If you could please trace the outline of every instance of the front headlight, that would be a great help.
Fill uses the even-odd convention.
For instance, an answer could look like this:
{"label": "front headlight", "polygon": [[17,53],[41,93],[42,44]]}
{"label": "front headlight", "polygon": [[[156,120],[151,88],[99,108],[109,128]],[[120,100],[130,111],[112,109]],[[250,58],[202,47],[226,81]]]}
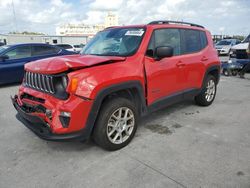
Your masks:
{"label": "front headlight", "polygon": [[68,79],[67,75],[63,74],[65,75],[59,75],[54,77],[53,82],[54,80],[55,96],[56,96],[61,99],[66,99],[68,96],[68,94],[66,90],[68,86]]}
{"label": "front headlight", "polygon": [[62,79],[62,84],[65,90],[67,88],[68,84],[68,80],[67,76],[63,76]]}

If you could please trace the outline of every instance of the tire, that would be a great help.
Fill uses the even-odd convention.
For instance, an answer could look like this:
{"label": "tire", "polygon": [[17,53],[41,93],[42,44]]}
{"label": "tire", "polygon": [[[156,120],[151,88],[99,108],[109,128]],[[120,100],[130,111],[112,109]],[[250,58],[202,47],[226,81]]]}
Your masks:
{"label": "tire", "polygon": [[208,106],[212,104],[215,98],[217,90],[217,86],[215,77],[211,75],[208,75],[206,79],[205,83],[199,95],[198,94],[195,98],[196,105],[197,104],[201,106]]}
{"label": "tire", "polygon": [[237,76],[237,71],[235,70],[233,70],[232,73],[233,76]]}
{"label": "tire", "polygon": [[223,69],[223,75],[226,76],[230,76],[230,72],[226,69]]}
{"label": "tire", "polygon": [[[137,111],[134,103],[129,100],[125,98],[118,97],[118,98],[109,99],[103,103],[96,122],[93,133],[93,138],[96,144],[107,150],[112,151],[120,149],[129,144],[133,138],[135,134],[137,127],[138,112]],[[124,118],[127,113],[127,120]]]}

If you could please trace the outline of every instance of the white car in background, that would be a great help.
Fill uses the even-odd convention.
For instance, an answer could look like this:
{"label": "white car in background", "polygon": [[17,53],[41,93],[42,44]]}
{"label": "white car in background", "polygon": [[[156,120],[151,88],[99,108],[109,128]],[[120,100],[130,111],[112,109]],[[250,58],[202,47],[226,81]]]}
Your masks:
{"label": "white car in background", "polygon": [[68,51],[75,52],[76,52],[76,50],[73,45],[67,44],[56,44],[56,46],[57,46],[64,49]]}
{"label": "white car in background", "polygon": [[224,39],[216,43],[215,47],[219,55],[229,55],[231,51],[232,46],[236,45],[240,43],[241,43],[241,41],[237,39]]}
{"label": "white car in background", "polygon": [[73,45],[77,53],[80,53],[82,49],[83,49],[85,45],[81,44],[79,45]]}
{"label": "white car in background", "polygon": [[85,45],[82,44],[78,45],[63,44],[56,44],[56,46],[57,46],[64,49],[68,51],[79,53],[80,53],[80,52]]}
{"label": "white car in background", "polygon": [[238,62],[243,61],[249,62],[247,61],[249,61],[247,53],[248,46],[250,41],[250,33],[240,44],[236,45],[231,48],[230,58],[232,59],[236,59]]}

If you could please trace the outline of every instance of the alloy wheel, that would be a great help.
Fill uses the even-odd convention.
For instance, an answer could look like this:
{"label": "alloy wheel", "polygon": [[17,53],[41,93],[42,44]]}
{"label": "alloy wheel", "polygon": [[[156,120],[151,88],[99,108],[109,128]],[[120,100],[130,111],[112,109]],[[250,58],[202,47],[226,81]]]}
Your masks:
{"label": "alloy wheel", "polygon": [[107,134],[108,139],[114,144],[121,144],[127,140],[131,135],[133,131],[135,123],[135,117],[133,112],[130,108],[126,107],[121,107],[119,108],[113,112],[108,121],[107,130],[106,132]]}
{"label": "alloy wheel", "polygon": [[209,80],[206,88],[205,97],[207,101],[207,102],[211,102],[214,98],[216,89],[216,86],[214,80],[210,79],[212,80]]}

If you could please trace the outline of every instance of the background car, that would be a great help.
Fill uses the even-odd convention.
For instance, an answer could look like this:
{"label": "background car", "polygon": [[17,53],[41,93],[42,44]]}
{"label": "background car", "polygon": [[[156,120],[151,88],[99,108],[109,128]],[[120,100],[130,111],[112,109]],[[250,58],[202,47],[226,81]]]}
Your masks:
{"label": "background car", "polygon": [[75,49],[75,52],[80,53],[84,47],[86,45],[81,44],[79,45],[73,45]]}
{"label": "background car", "polygon": [[76,50],[73,45],[67,44],[58,44],[54,45],[65,50],[72,52],[76,52]]}
{"label": "background car", "polygon": [[[250,33],[240,44],[236,45],[231,48],[230,58],[228,62],[231,63],[237,63],[242,65],[243,67],[247,65],[250,61],[249,57],[248,59],[247,49],[249,44],[250,38]],[[248,72],[250,72],[249,70]]]}
{"label": "background car", "polygon": [[216,43],[215,47],[219,55],[229,55],[231,50],[231,47],[240,43],[241,43],[241,41],[237,39],[224,39]]}
{"label": "background car", "polygon": [[228,76],[235,76],[242,70],[243,66],[242,64],[235,62],[230,61],[228,62],[221,62],[221,71],[223,75]]}
{"label": "background car", "polygon": [[36,43],[38,44],[23,44],[9,45],[1,46],[0,49],[0,85],[5,84],[17,82],[21,82],[23,78],[24,72],[24,64],[33,61],[45,58],[56,56],[69,55],[74,54],[76,53],[70,52],[52,45],[46,44],[42,44]]}
{"label": "background car", "polygon": [[2,42],[1,43],[0,41],[0,46],[2,46],[6,44]]}

